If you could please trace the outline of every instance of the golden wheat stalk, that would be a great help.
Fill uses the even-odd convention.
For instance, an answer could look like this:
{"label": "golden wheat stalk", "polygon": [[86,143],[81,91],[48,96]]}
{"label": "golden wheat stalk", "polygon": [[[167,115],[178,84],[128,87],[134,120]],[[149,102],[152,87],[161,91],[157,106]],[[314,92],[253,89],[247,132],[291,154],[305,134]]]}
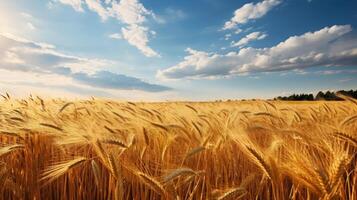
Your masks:
{"label": "golden wheat stalk", "polygon": [[188,175],[192,176],[193,175],[197,175],[197,173],[193,170],[189,168],[179,168],[174,170],[173,170],[169,173],[164,176],[163,181],[165,183],[167,183],[181,176]]}
{"label": "golden wheat stalk", "polygon": [[201,152],[205,150],[206,148],[202,146],[197,146],[199,147],[196,147],[192,149],[188,152],[187,153],[184,159],[184,161],[191,157],[192,156]]}
{"label": "golden wheat stalk", "polygon": [[163,195],[167,194],[162,184],[154,178],[148,175],[141,172],[138,172],[138,176],[143,180],[144,184],[148,186],[157,193]]}
{"label": "golden wheat stalk", "polygon": [[336,132],[335,131],[334,136],[346,141],[354,145],[355,146],[357,146],[357,138],[354,137],[348,134],[340,132]]}
{"label": "golden wheat stalk", "polygon": [[247,194],[245,189],[240,187],[236,188],[235,188],[228,191],[223,194],[216,199],[218,200],[228,200],[239,199],[246,195]]}
{"label": "golden wheat stalk", "polygon": [[67,161],[58,163],[47,168],[42,174],[41,181],[45,181],[48,183],[50,183],[66,173],[70,170],[83,163],[88,160],[87,158],[83,157],[79,157],[72,160]]}
{"label": "golden wheat stalk", "polygon": [[24,145],[18,144],[14,144],[16,145],[11,145],[3,147],[0,148],[0,157],[12,152],[16,150],[23,149],[24,149]]}
{"label": "golden wheat stalk", "polygon": [[95,160],[92,160],[91,163],[92,170],[94,175],[96,185],[98,186],[96,187],[100,187],[100,173],[101,175],[100,169],[98,165]]}
{"label": "golden wheat stalk", "polygon": [[259,167],[269,179],[272,179],[272,171],[269,165],[259,153],[254,149],[248,146],[245,146],[248,151],[251,154],[249,154],[253,160]]}

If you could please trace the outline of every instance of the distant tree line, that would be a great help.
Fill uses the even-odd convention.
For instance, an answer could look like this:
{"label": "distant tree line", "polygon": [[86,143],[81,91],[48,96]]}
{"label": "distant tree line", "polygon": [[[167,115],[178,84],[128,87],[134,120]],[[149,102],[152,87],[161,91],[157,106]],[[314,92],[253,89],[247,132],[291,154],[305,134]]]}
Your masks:
{"label": "distant tree line", "polygon": [[357,90],[347,90],[349,91],[343,90],[339,90],[341,91],[333,92],[328,91],[324,92],[320,91],[315,96],[312,94],[295,94],[288,96],[279,96],[273,99],[276,100],[296,101],[305,101],[324,100],[344,100],[337,96],[337,94],[341,94],[347,96],[357,99]]}

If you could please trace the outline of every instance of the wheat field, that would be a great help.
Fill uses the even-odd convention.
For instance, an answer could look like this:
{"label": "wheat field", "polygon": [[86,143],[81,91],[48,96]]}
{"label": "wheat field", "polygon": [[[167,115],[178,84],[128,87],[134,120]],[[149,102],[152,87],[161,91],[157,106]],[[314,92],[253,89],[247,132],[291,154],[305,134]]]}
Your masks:
{"label": "wheat field", "polygon": [[154,103],[109,101],[96,99],[70,101],[58,99],[48,99],[32,96],[26,99],[14,99],[6,94],[0,105],[0,199],[163,199],[317,199],[335,199],[350,200],[357,199],[357,102],[347,97],[345,101],[331,102],[235,101],[227,102],[168,102]]}

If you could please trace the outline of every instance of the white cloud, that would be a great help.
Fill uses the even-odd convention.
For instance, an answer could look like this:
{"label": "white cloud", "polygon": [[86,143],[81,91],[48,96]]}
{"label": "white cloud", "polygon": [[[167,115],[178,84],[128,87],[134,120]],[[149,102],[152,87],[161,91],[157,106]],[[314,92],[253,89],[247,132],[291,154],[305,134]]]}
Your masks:
{"label": "white cloud", "polygon": [[5,68],[11,70],[26,71],[47,72],[52,70],[57,67],[69,67],[74,72],[82,72],[92,73],[102,68],[103,66],[112,65],[113,61],[97,59],[92,59],[80,57],[64,54],[60,52],[55,49],[56,47],[50,44],[36,42],[16,36],[10,34],[0,33],[0,43],[3,45],[0,45],[0,67],[4,69]]}
{"label": "white cloud", "polygon": [[[152,49],[149,45],[150,33],[152,32],[146,27],[141,24],[147,21],[147,16],[150,16],[156,19],[155,15],[152,11],[145,8],[143,4],[138,1],[140,0],[122,0],[118,1],[108,0],[59,0],[60,3],[66,4],[71,6],[77,11],[83,12],[82,4],[85,4],[88,8],[90,10],[98,14],[101,18],[104,21],[111,17],[116,19],[121,22],[124,26],[121,33],[124,39],[125,39],[132,45],[139,49],[145,56],[150,57],[159,57],[159,54]],[[119,39],[118,35],[112,35],[111,39]],[[132,36],[127,34],[135,34]]]}
{"label": "white cloud", "polygon": [[231,38],[232,34],[225,34],[224,38],[225,40],[229,40]]}
{"label": "white cloud", "polygon": [[342,37],[352,31],[351,25],[334,25],[336,26],[326,27],[315,32],[309,32],[299,36],[293,36],[280,43],[275,46],[268,48],[243,48],[236,52],[232,52],[225,54],[212,53],[187,49],[189,55],[185,57],[183,61],[165,70],[158,71],[157,76],[164,79],[201,78],[224,77],[238,75],[243,75],[252,72],[262,72],[279,71],[297,69],[303,69],[307,67],[322,66],[353,66],[357,65],[357,38],[353,37]]}
{"label": "white cloud", "polygon": [[72,8],[79,12],[84,12],[83,8],[82,7],[82,0],[56,0],[63,4],[71,6]]}
{"label": "white cloud", "polygon": [[148,10],[137,0],[122,0],[118,2],[114,1],[112,3],[112,7],[110,8],[110,12],[113,17],[115,17],[122,22],[129,25],[134,24],[141,24],[146,21],[146,16],[149,15],[153,15],[153,12]]}
{"label": "white cloud", "polygon": [[27,24],[26,24],[29,29],[34,30],[37,28],[32,24],[33,23],[27,22]]}
{"label": "white cloud", "polygon": [[[56,77],[61,77],[86,86],[94,87],[98,89],[127,90],[138,90],[150,92],[160,92],[170,90],[170,88],[164,86],[148,83],[137,78],[111,72],[105,69],[111,67],[116,63],[112,61],[108,60],[93,58],[88,58],[65,54],[60,52],[53,46],[48,44],[36,42],[8,34],[0,34],[0,71],[7,71],[7,77],[10,73],[26,74],[30,77],[41,76],[47,76],[52,75]],[[19,79],[22,80],[23,76],[19,74]],[[53,79],[52,82],[63,81]],[[28,85],[33,83],[27,81]],[[14,78],[13,83],[17,83]]]}
{"label": "white cloud", "polygon": [[21,12],[20,15],[25,18],[30,19],[34,17],[30,14],[25,12]]}
{"label": "white cloud", "polygon": [[253,41],[260,40],[261,40],[267,37],[267,34],[266,34],[259,32],[255,32],[251,33],[247,35],[241,39],[237,42],[233,42],[232,45],[234,47],[241,47],[245,46],[249,43]]}
{"label": "white cloud", "polygon": [[244,24],[251,20],[260,18],[263,16],[274,7],[281,3],[281,0],[262,0],[264,1],[255,4],[253,3],[248,3],[244,5],[240,8],[235,11],[233,16],[230,20],[226,22],[223,28],[224,30],[236,28],[238,24]]}
{"label": "white cloud", "polygon": [[95,12],[100,16],[103,21],[107,20],[109,16],[109,12],[103,7],[102,6],[100,0],[85,0],[87,7],[94,12]]}
{"label": "white cloud", "polygon": [[150,57],[159,57],[161,56],[147,45],[149,41],[148,36],[149,35],[148,33],[149,29],[145,27],[134,24],[126,28],[122,28],[122,32],[123,38],[127,40],[130,44],[138,48],[145,56]]}
{"label": "white cloud", "polygon": [[112,7],[110,11],[112,16],[116,17],[119,20],[128,25],[122,28],[121,30],[123,38],[125,39],[132,45],[139,49],[145,56],[150,57],[159,57],[159,54],[156,52],[148,45],[149,41],[150,33],[155,33],[151,35],[156,35],[156,33],[149,30],[148,28],[140,25],[146,21],[146,15],[155,16],[153,12],[146,9],[139,1],[135,0],[122,0],[119,2],[113,2]]}
{"label": "white cloud", "polygon": [[322,71],[317,71],[316,74],[324,75],[328,75],[343,74],[357,74],[357,70],[326,70]]}
{"label": "white cloud", "polygon": [[114,34],[110,34],[109,37],[109,38],[113,39],[117,39],[118,40],[123,38],[123,36],[119,33],[112,33]]}
{"label": "white cloud", "polygon": [[347,78],[345,79],[341,79],[337,81],[341,83],[349,82],[353,80],[352,78]]}
{"label": "white cloud", "polygon": [[237,34],[241,33],[242,31],[242,29],[237,28],[234,33]]}
{"label": "white cloud", "polygon": [[117,99],[122,99],[146,101],[162,101],[168,98],[175,99],[172,95],[176,95],[174,91],[167,90],[169,91],[154,92],[128,89],[116,89],[102,88],[79,82],[69,77],[55,74],[42,74],[27,72],[12,71],[0,69],[0,93],[8,92],[13,97],[26,98],[31,94],[45,97],[78,99],[79,98],[101,97]]}

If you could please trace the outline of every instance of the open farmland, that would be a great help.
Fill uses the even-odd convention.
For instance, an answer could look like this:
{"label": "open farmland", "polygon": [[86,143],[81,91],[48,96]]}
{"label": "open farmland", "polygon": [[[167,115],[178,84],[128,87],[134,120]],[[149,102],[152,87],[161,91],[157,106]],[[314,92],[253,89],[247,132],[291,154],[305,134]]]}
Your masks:
{"label": "open farmland", "polygon": [[357,101],[345,97],[347,101],[329,102],[236,101],[228,102],[187,102],[139,103],[99,100],[95,99],[87,100],[68,101],[57,99],[42,99],[37,97],[15,100],[5,96],[0,105],[0,199],[7,199],[334,199],[357,199],[357,161],[356,157],[357,141]]}

